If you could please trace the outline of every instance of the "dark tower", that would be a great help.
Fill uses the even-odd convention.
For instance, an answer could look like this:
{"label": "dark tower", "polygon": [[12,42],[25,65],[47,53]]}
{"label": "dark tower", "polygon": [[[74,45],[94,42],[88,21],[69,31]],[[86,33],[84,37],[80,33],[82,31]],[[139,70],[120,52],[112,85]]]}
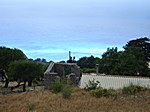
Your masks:
{"label": "dark tower", "polygon": [[71,56],[71,51],[69,51],[69,61]]}
{"label": "dark tower", "polygon": [[72,59],[71,55],[71,51],[69,51],[69,61],[68,59],[67,63],[76,63],[75,58],[74,56]]}

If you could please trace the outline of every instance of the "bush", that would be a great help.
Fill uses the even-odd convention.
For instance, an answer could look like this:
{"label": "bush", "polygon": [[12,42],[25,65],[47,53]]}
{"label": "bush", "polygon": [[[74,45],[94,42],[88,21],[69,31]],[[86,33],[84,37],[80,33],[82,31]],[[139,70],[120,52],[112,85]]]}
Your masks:
{"label": "bush", "polygon": [[67,99],[71,97],[71,95],[72,91],[71,86],[67,85],[69,86],[66,85],[66,87],[65,85],[62,91],[62,94],[63,98]]}
{"label": "bush", "polygon": [[49,88],[49,90],[53,91],[52,92],[57,94],[58,93],[62,93],[63,98],[67,99],[71,97],[72,90],[71,86],[66,83],[65,81],[60,81],[58,80],[54,82]]}
{"label": "bush", "polygon": [[36,105],[36,103],[34,102],[29,102],[31,103],[27,104],[27,109],[28,107],[29,111],[33,111],[35,109]]}
{"label": "bush", "polygon": [[58,80],[54,82],[49,88],[49,90],[50,90],[54,93],[58,93],[62,92],[62,91],[64,87],[64,86],[68,85],[63,81],[60,81]]}
{"label": "bush", "polygon": [[96,69],[94,68],[81,68],[81,72],[84,73],[96,73]]}
{"label": "bush", "polygon": [[116,96],[116,91],[112,89],[108,89],[98,88],[96,89],[91,91],[91,94],[96,97],[98,98],[103,97]]}
{"label": "bush", "polygon": [[127,94],[135,94],[142,91],[146,91],[147,89],[148,88],[137,85],[130,84],[129,86],[123,87],[122,92],[122,93]]}
{"label": "bush", "polygon": [[100,86],[100,82],[99,81],[95,81],[95,80],[94,78],[91,82],[89,79],[88,85],[87,83],[85,88],[83,88],[87,91],[90,91],[95,89],[98,88],[102,88]]}

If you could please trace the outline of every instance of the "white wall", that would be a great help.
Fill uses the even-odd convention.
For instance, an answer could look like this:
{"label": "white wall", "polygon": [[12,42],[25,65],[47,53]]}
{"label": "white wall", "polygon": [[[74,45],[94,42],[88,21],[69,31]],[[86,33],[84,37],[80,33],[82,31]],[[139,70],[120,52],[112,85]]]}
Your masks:
{"label": "white wall", "polygon": [[93,81],[91,80],[95,79],[95,81],[99,81],[101,85],[103,88],[108,88],[106,89],[111,88],[115,89],[124,88],[122,87],[127,86],[131,84],[131,83],[135,85],[145,86],[148,87],[146,86],[150,87],[150,78],[137,78],[129,77],[113,76],[104,76],[88,75],[82,75],[80,87],[83,88],[86,86],[86,83],[87,85],[89,80]]}

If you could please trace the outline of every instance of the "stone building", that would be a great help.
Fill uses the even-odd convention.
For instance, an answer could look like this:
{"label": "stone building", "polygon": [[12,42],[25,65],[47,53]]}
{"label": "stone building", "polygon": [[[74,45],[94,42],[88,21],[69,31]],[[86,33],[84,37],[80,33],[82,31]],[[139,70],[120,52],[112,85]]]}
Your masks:
{"label": "stone building", "polygon": [[81,76],[80,71],[80,67],[75,63],[57,63],[51,62],[48,67],[44,74],[44,88],[47,89],[48,89],[49,85],[51,85],[54,81],[59,80],[64,80],[68,81],[71,85],[78,85],[78,83],[79,81]]}

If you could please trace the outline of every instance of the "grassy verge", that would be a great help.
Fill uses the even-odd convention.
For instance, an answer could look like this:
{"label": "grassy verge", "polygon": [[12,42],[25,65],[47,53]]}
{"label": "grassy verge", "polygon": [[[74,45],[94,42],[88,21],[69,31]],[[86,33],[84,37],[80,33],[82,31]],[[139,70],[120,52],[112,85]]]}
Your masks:
{"label": "grassy verge", "polygon": [[[80,112],[101,112],[99,111],[108,112],[150,112],[150,105],[149,107],[150,101],[150,93],[149,89],[146,90],[137,86],[133,87],[133,84],[131,90],[131,87],[129,86],[125,88],[129,88],[124,91],[127,91],[123,93],[124,89],[115,91],[111,89],[104,89],[99,87],[97,88],[86,91],[82,89],[75,87],[74,86],[71,90],[71,98],[70,95],[70,88],[69,90],[67,85],[62,89],[60,93],[56,94],[53,92],[48,90],[38,89],[28,92],[26,92],[11,94],[6,95],[0,94],[0,112],[75,112],[79,111]],[[139,89],[134,89],[139,91],[134,94],[134,98],[132,93],[130,95],[128,91],[132,90],[134,88],[138,88]],[[117,94],[117,97],[113,97],[113,96]],[[0,88],[0,90],[2,89],[4,88]]]}
{"label": "grassy verge", "polygon": [[150,101],[150,92],[148,91],[144,91],[137,93],[136,94],[137,97],[132,97],[132,95],[126,94],[128,95],[121,94],[115,99],[112,97],[106,97],[104,96],[99,98],[95,97],[92,96],[91,93],[81,89],[73,87],[71,97],[67,100],[63,98],[61,94],[55,94],[48,90],[47,91],[37,90],[29,92],[19,93],[18,94],[0,95],[0,112],[34,112],[76,112],[77,110],[81,112],[96,112],[101,111],[108,112],[112,111],[113,112],[141,112],[141,111],[145,112],[149,112],[150,110],[150,105],[149,107]]}

